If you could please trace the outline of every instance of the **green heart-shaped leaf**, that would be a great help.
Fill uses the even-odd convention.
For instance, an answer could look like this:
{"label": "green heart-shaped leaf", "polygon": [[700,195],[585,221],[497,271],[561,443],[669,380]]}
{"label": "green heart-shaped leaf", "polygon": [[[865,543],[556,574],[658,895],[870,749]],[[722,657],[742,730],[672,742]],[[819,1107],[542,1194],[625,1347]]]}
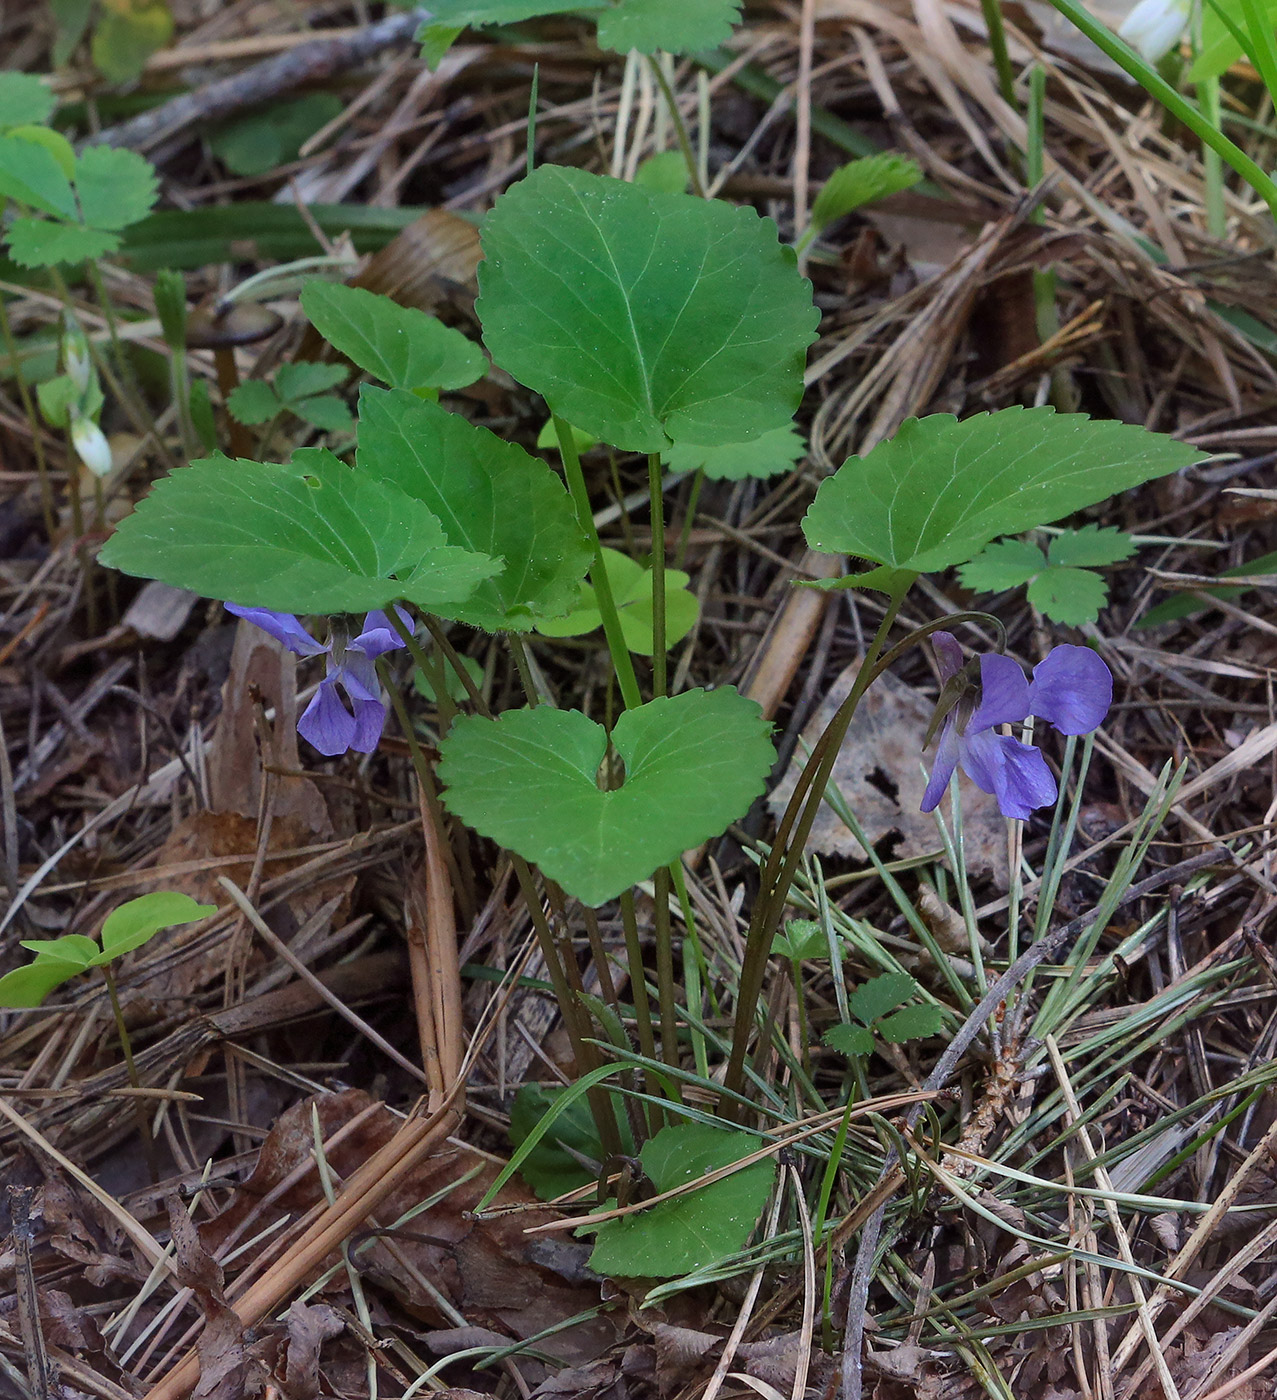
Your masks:
{"label": "green heart-shaped leaf", "polygon": [[591,557],[564,485],[548,465],[483,428],[403,390],[386,391],[364,387],[360,400],[358,470],[368,478],[389,484],[423,504],[441,521],[447,543],[505,560],[503,571],[478,585],[472,596],[445,610],[447,616],[489,630],[528,630],[538,618],[558,616],[572,606]]}
{"label": "green heart-shaped leaf", "polygon": [[790,421],[801,397],[804,359],[818,320],[809,285],[798,273],[792,253],[780,246],[774,224],[749,210],[686,195],[659,192],[573,169],[545,166],[505,193],[485,220],[478,309],[487,346],[498,364],[544,397],[558,416],[625,451],[663,452],[671,439],[709,444],[750,440]]}
{"label": "green heart-shaped leaf", "polygon": [[[638,1213],[601,1224],[589,1263],[596,1272],[614,1276],[673,1277],[714,1263],[742,1249],[755,1226],[770,1193],[775,1171],[772,1161],[764,1159],[711,1184]],[[645,1173],[660,1194],[742,1159],[762,1145],[761,1139],[741,1131],[729,1131],[702,1124],[681,1123],[665,1127],[646,1143],[639,1154]]]}
{"label": "green heart-shaped leaf", "polygon": [[[946,414],[907,420],[894,437],[876,446],[864,458],[851,458],[821,486],[802,524],[812,549],[856,556],[886,566],[873,575],[932,573],[969,559],[997,535],[1014,534],[1052,521],[1143,482],[1183,468],[1204,456],[1198,448],[1136,426],[1055,413],[1050,407],[1027,410],[1017,407],[960,421]],[[832,586],[850,586],[866,579],[853,577]]]}
{"label": "green heart-shaped leaf", "polygon": [[[604,547],[601,552],[627,648],[641,655],[652,656],[654,642],[653,573],[619,551]],[[688,590],[689,576],[681,570],[666,569],[664,574],[666,590],[665,640],[667,649],[685,637],[695,624],[699,613],[699,600]],[[568,637],[587,634],[602,626],[602,615],[596,593],[592,585],[587,582],[580,584],[575,607],[563,617],[537,622],[537,630],[549,637]]]}
{"label": "green heart-shaped leaf", "polygon": [[362,369],[393,388],[455,390],[473,383],[484,375],[488,366],[480,348],[459,332],[418,309],[401,306],[387,296],[359,288],[316,280],[309,283],[301,294],[302,309],[323,338]]}
{"label": "green heart-shaped leaf", "polygon": [[597,907],[698,844],[720,834],[761,793],[775,756],[767,723],[756,704],[726,687],[713,691],[694,690],[626,711],[616,723],[611,742],[626,767],[624,784],[612,791],[600,791],[596,776],[609,746],[606,731],[581,713],[544,708],[510,711],[495,720],[470,715],[457,720],[441,746],[440,778],[446,786],[445,805],[477,831],[534,862],[570,894]]}
{"label": "green heart-shaped leaf", "polygon": [[100,553],[101,561],[126,573],[153,578],[218,599],[294,613],[361,612],[404,598],[432,611],[465,600],[480,581],[500,570],[498,560],[447,544],[439,519],[425,505],[386,483],[350,469],[329,453],[307,449],[286,466],[216,458],[199,461],[164,478],[120,525]]}

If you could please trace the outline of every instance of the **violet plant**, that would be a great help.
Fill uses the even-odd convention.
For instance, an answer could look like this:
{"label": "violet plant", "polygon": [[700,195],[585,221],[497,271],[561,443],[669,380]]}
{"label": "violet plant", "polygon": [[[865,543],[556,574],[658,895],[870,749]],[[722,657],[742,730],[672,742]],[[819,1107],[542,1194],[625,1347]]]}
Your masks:
{"label": "violet plant", "polygon": [[[685,984],[704,987],[695,924],[685,898],[686,946],[677,946],[669,908],[682,889],[682,853],[720,835],[763,791],[776,754],[760,708],[730,686],[670,693],[666,658],[675,620],[669,606],[662,484],[668,458],[725,459],[770,435],[788,438],[803,392],[803,366],[819,320],[809,285],[771,220],[721,202],[550,165],[536,170],[501,196],[483,224],[478,315],[492,362],[547,403],[563,471],[447,408],[438,397],[486,372],[480,347],[431,319],[359,290],[314,284],[301,303],[326,340],[379,382],[360,389],[353,461],[308,446],[282,464],[209,457],[162,478],[101,549],[104,564],[217,597],[303,657],[325,656],[326,675],[300,726],[322,754],[371,750],[386,713],[379,679],[400,642],[440,697],[438,764],[410,744],[425,793],[511,856],[582,1073],[540,1125],[588,1094],[603,1152],[619,1153],[624,1135],[613,1111],[639,1068],[653,1162],[667,1160],[670,1132],[707,1132],[705,1123],[679,1123],[683,1043],[690,1034],[703,1088],[720,1094],[719,1120],[742,1116],[757,1085],[748,1074],[766,968],[839,744],[864,689],[908,648],[934,633],[948,680],[934,788],[943,789],[957,763],[991,786],[1016,820],[1051,798],[1055,781],[1040,754],[994,728],[1035,715],[1072,734],[1099,724],[1111,693],[1102,660],[1085,646],[1058,647],[1028,681],[1008,658],[988,655],[969,668],[946,633],[976,615],[938,620],[896,642],[892,635],[904,598],[918,577],[969,561],[997,537],[1028,531],[1196,460],[1195,448],[1138,427],[1039,409],[915,420],[823,482],[803,524],[809,545],[871,566],[826,586],[871,588],[887,595],[886,613],[849,697],[814,750],[760,872],[727,1045],[700,1022],[700,998],[681,993],[675,971],[682,951]],[[579,443],[587,438],[645,458],[653,509],[641,640],[625,624],[601,540]],[[618,703],[611,723],[543,702],[523,639],[581,611],[585,580],[610,656]],[[583,995],[571,939],[545,916],[535,866],[557,909],[619,902],[638,1051],[629,1046],[618,1009]],[[454,626],[502,636],[528,703],[495,715],[447,639]],[[679,1212],[659,1206],[648,1225],[669,1241],[666,1255],[646,1237],[638,1273],[658,1274],[690,1268]],[[655,976],[643,961],[634,889],[650,880],[654,894]],[[720,1166],[756,1151],[758,1139],[720,1125],[704,1159]],[[728,1253],[744,1240],[755,1217],[744,1209],[714,1245]],[[467,699],[455,716],[438,664],[452,664]],[[317,642],[297,618],[328,615],[330,642]],[[625,1272],[625,1261],[600,1233],[609,1269]],[[652,660],[641,681],[632,652],[648,650]],[[428,657],[416,635],[422,625],[438,643]],[[708,1074],[711,1055],[728,1062],[717,1080]]]}

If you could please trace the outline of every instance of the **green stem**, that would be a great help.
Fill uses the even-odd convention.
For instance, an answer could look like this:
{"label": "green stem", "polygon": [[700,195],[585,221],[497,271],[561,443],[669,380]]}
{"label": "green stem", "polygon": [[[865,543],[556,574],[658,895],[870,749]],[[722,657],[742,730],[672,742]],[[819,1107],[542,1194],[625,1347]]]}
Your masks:
{"label": "green stem", "polygon": [[1094,19],[1078,0],[1051,0],[1052,5],[1101,50],[1202,141],[1206,147],[1217,152],[1222,159],[1245,180],[1268,205],[1277,219],[1277,182],[1240,148],[1210,123],[1199,109],[1185,98],[1150,65],[1105,26]]}
{"label": "green stem", "polygon": [[[133,1088],[139,1090],[142,1086],[132,1051],[131,1040],[122,1012],[115,981],[109,966],[103,965],[99,968],[104,978],[125,1062],[127,1075]],[[141,1100],[133,1099],[134,1115],[142,1141],[152,1181],[156,1182],[160,1179],[154,1141],[145,1107]]]}
{"label": "green stem", "polygon": [[986,23],[992,58],[1002,96],[1014,110],[1017,105],[1015,93],[1014,74],[1009,55],[1000,0],[981,0],[982,13]]}
{"label": "green stem", "polygon": [[[421,617],[437,648],[453,670],[466,692],[467,697],[479,713],[486,716],[490,715],[489,706],[456,650],[452,645],[437,618],[430,614],[422,612]],[[422,651],[418,646],[412,653],[415,660]]]}
{"label": "green stem", "polygon": [[590,573],[590,579],[598,601],[608,646],[625,708],[635,708],[642,703],[632,659],[625,641],[605,565],[601,543],[594,522],[583,472],[570,426],[556,414],[553,419],[568,486],[576,511],[579,527],[590,543],[594,558]]}
{"label": "green stem", "polygon": [[[633,889],[627,889],[619,897],[627,954],[628,967],[640,1049],[646,1060],[655,1061],[657,1057],[651,1006],[638,931]],[[645,1092],[655,1097],[656,1085],[649,1070],[644,1069]],[[654,1132],[656,1127],[653,1109],[649,1108],[649,1129]]]}
{"label": "green stem", "polygon": [[683,566],[705,477],[704,470],[698,469],[693,475],[683,523],[675,553],[674,567],[680,570]]}
{"label": "green stem", "polygon": [[875,668],[904,597],[903,587],[890,601],[879,628],[860,665],[850,693],[817,742],[792,795],[763,869],[747,936],[734,1015],[733,1042],[718,1111],[734,1116],[737,1107],[728,1096],[743,1091],[745,1056],[753,1030],[757,1005],[764,985],[770,948],[795,874],[830,777],[842,741],[860,699],[875,675]]}
{"label": "green stem", "polygon": [[678,103],[657,57],[649,54],[646,61],[663,95],[687,169],[692,193],[701,198],[705,198],[705,190],[701,180],[699,168]]}
{"label": "green stem", "polygon": [[512,631],[505,634],[520,680],[522,687],[530,708],[535,708],[543,702],[532,671],[525,643],[520,635]]}
{"label": "green stem", "polygon": [[17,346],[3,293],[0,293],[0,333],[12,366],[23,408],[32,430],[32,442],[38,473],[42,508],[47,536],[51,545],[57,532],[57,520],[49,471],[43,449],[41,419],[24,376]]}
{"label": "green stem", "polygon": [[677,1020],[678,996],[674,978],[673,946],[669,904],[671,886],[669,868],[661,867],[654,874],[654,924],[661,1033],[661,1048],[663,1061],[673,1068],[679,1068],[679,1058]]}
{"label": "green stem", "polygon": [[1272,100],[1277,103],[1277,42],[1274,38],[1272,19],[1258,0],[1240,0],[1250,41],[1248,52],[1257,69]]}
{"label": "green stem", "polygon": [[661,458],[659,453],[651,453],[648,458],[648,471],[651,508],[652,548],[651,561],[652,583],[653,669],[653,697],[665,696],[667,688],[665,562],[666,558],[664,508]]}

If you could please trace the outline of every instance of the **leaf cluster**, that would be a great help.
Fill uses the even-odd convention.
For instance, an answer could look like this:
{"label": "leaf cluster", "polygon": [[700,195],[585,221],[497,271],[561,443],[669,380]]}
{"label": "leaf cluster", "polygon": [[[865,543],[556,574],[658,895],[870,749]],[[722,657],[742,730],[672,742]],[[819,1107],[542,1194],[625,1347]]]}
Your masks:
{"label": "leaf cluster", "polygon": [[1108,598],[1108,584],[1094,568],[1130,558],[1136,547],[1130,536],[1114,528],[1088,525],[1076,530],[1064,530],[1051,540],[1046,551],[1033,543],[1021,540],[1001,540],[986,547],[978,556],[958,568],[963,586],[981,592],[999,592],[1027,584],[1027,600],[1049,618],[1064,625],[1078,626],[1096,621]]}
{"label": "leaf cluster", "polygon": [[856,987],[848,999],[848,1008],[855,1021],[834,1025],[825,1034],[823,1043],[848,1057],[868,1055],[874,1050],[876,1035],[890,1043],[901,1043],[937,1034],[943,1021],[943,1009],[934,1003],[918,1002],[904,1005],[921,991],[915,979],[904,973],[885,973],[872,978]]}

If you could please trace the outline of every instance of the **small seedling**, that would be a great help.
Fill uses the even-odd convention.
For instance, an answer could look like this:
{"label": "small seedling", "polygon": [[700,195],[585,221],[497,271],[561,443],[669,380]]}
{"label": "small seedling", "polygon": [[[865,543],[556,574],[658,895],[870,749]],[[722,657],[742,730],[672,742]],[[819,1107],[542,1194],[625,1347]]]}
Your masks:
{"label": "small seedling", "polygon": [[348,371],[344,366],[301,361],[281,365],[271,382],[252,380],[238,385],[227,398],[227,409],[241,424],[256,425],[270,423],[281,414],[289,413],[324,432],[349,432],[353,427],[353,417],[341,397],[329,392],[347,378]]}
{"label": "small seedling", "polygon": [[943,1021],[943,1009],[934,1003],[907,1003],[920,992],[919,984],[906,973],[885,973],[865,981],[850,994],[848,1006],[855,1021],[834,1026],[824,1035],[824,1044],[850,1058],[867,1056],[873,1052],[877,1037],[894,1045],[936,1034]]}

